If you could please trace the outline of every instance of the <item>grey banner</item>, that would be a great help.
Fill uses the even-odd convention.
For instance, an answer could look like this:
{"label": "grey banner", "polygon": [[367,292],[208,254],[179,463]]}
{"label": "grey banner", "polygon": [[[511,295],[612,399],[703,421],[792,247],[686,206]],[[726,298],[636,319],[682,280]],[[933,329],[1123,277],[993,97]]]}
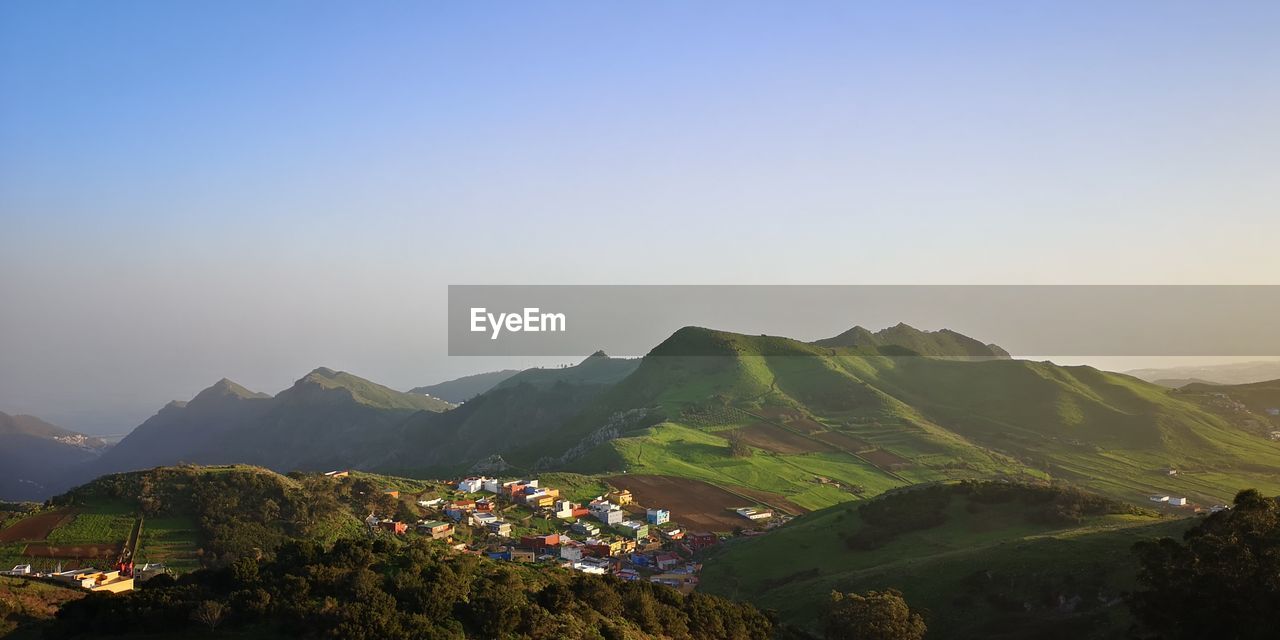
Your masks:
{"label": "grey banner", "polygon": [[485,285],[451,285],[448,294],[449,355],[579,356],[603,349],[612,355],[643,355],[684,326],[696,326],[747,334],[765,334],[811,341],[835,336],[857,325],[873,330],[904,323],[923,330],[951,329],[986,343],[995,343],[1016,356],[1280,356],[1280,286],[1073,286],[949,286],[850,286]]}

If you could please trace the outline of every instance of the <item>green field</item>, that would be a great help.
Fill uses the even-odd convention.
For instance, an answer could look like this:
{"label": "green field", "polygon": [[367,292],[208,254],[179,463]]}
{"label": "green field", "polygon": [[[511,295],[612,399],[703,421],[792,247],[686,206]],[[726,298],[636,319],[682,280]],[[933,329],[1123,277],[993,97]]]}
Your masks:
{"label": "green field", "polygon": [[46,539],[49,544],[54,545],[80,543],[110,543],[123,542],[129,537],[136,518],[135,509],[126,503],[115,501],[102,501],[78,508],[74,519],[50,532]]}
{"label": "green field", "polygon": [[189,571],[199,568],[199,532],[194,519],[188,516],[157,516],[144,519],[138,550],[134,562],[139,565],[146,563],[163,563],[167,567],[176,571]]}

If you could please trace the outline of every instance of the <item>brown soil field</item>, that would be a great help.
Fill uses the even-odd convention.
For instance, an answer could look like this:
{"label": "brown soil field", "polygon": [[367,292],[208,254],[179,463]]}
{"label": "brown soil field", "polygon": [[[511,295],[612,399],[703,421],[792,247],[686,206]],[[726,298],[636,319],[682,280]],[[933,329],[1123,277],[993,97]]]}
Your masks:
{"label": "brown soil field", "polygon": [[110,544],[78,544],[54,546],[43,543],[29,544],[23,554],[30,557],[58,558],[67,559],[103,559],[109,561],[114,561],[122,548],[122,543]]}
{"label": "brown soil field", "polygon": [[859,454],[875,465],[882,468],[892,470],[892,469],[910,465],[911,461],[896,454],[880,449],[864,453]]}
{"label": "brown soil field", "polygon": [[752,446],[779,454],[795,454],[832,451],[831,447],[773,425],[758,423],[732,431],[742,437],[743,441]]}
{"label": "brown soil field", "polygon": [[689,530],[728,531],[738,526],[745,526],[749,521],[733,513],[731,509],[746,506],[748,501],[714,485],[699,480],[666,476],[628,474],[606,478],[610,485],[631,491],[637,502],[648,507],[668,509],[673,520]]}
{"label": "brown soil field", "polygon": [[771,505],[777,509],[784,512],[789,515],[801,515],[810,511],[810,510],[803,507],[778,494],[770,492],[742,487],[735,487],[734,491],[753,498],[764,504]]}
{"label": "brown soil field", "polygon": [[826,426],[816,421],[809,418],[799,418],[782,423],[787,427],[799,431],[811,434],[826,431]]}
{"label": "brown soil field", "polygon": [[849,451],[858,452],[867,451],[875,448],[874,446],[860,439],[843,432],[835,431],[829,431],[813,435],[815,437],[838,447]]}
{"label": "brown soil field", "polygon": [[0,531],[0,543],[44,540],[52,530],[74,517],[74,511],[63,509],[26,518]]}

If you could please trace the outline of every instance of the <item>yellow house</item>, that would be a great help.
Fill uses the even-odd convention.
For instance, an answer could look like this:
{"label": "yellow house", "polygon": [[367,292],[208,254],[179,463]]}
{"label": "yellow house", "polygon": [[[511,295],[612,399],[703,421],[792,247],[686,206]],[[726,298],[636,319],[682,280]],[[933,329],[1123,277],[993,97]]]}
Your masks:
{"label": "yellow house", "polygon": [[102,572],[91,569],[85,570],[73,570],[55,574],[51,577],[57,580],[68,583],[96,592],[105,592],[116,593],[133,590],[134,586],[134,577],[122,576],[118,570]]}
{"label": "yellow house", "polygon": [[606,495],[607,500],[619,505],[626,505],[633,502],[633,497],[630,491],[625,489],[612,491]]}

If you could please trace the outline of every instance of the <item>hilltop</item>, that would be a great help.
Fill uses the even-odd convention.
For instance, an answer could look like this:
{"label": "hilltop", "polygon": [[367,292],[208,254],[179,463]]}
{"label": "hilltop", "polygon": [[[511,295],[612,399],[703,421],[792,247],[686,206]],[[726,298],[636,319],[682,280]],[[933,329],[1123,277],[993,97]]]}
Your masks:
{"label": "hilltop", "polygon": [[5,569],[20,563],[33,564],[36,570],[48,571],[59,565],[69,568],[80,566],[109,567],[124,548],[132,545],[136,563],[160,563],[179,571],[208,566],[222,566],[238,558],[266,554],[290,539],[326,542],[359,532],[364,503],[346,500],[326,478],[314,476],[287,477],[266,469],[243,465],[199,467],[187,465],[103,476],[51,499],[45,506],[14,518],[0,530],[0,562]]}

